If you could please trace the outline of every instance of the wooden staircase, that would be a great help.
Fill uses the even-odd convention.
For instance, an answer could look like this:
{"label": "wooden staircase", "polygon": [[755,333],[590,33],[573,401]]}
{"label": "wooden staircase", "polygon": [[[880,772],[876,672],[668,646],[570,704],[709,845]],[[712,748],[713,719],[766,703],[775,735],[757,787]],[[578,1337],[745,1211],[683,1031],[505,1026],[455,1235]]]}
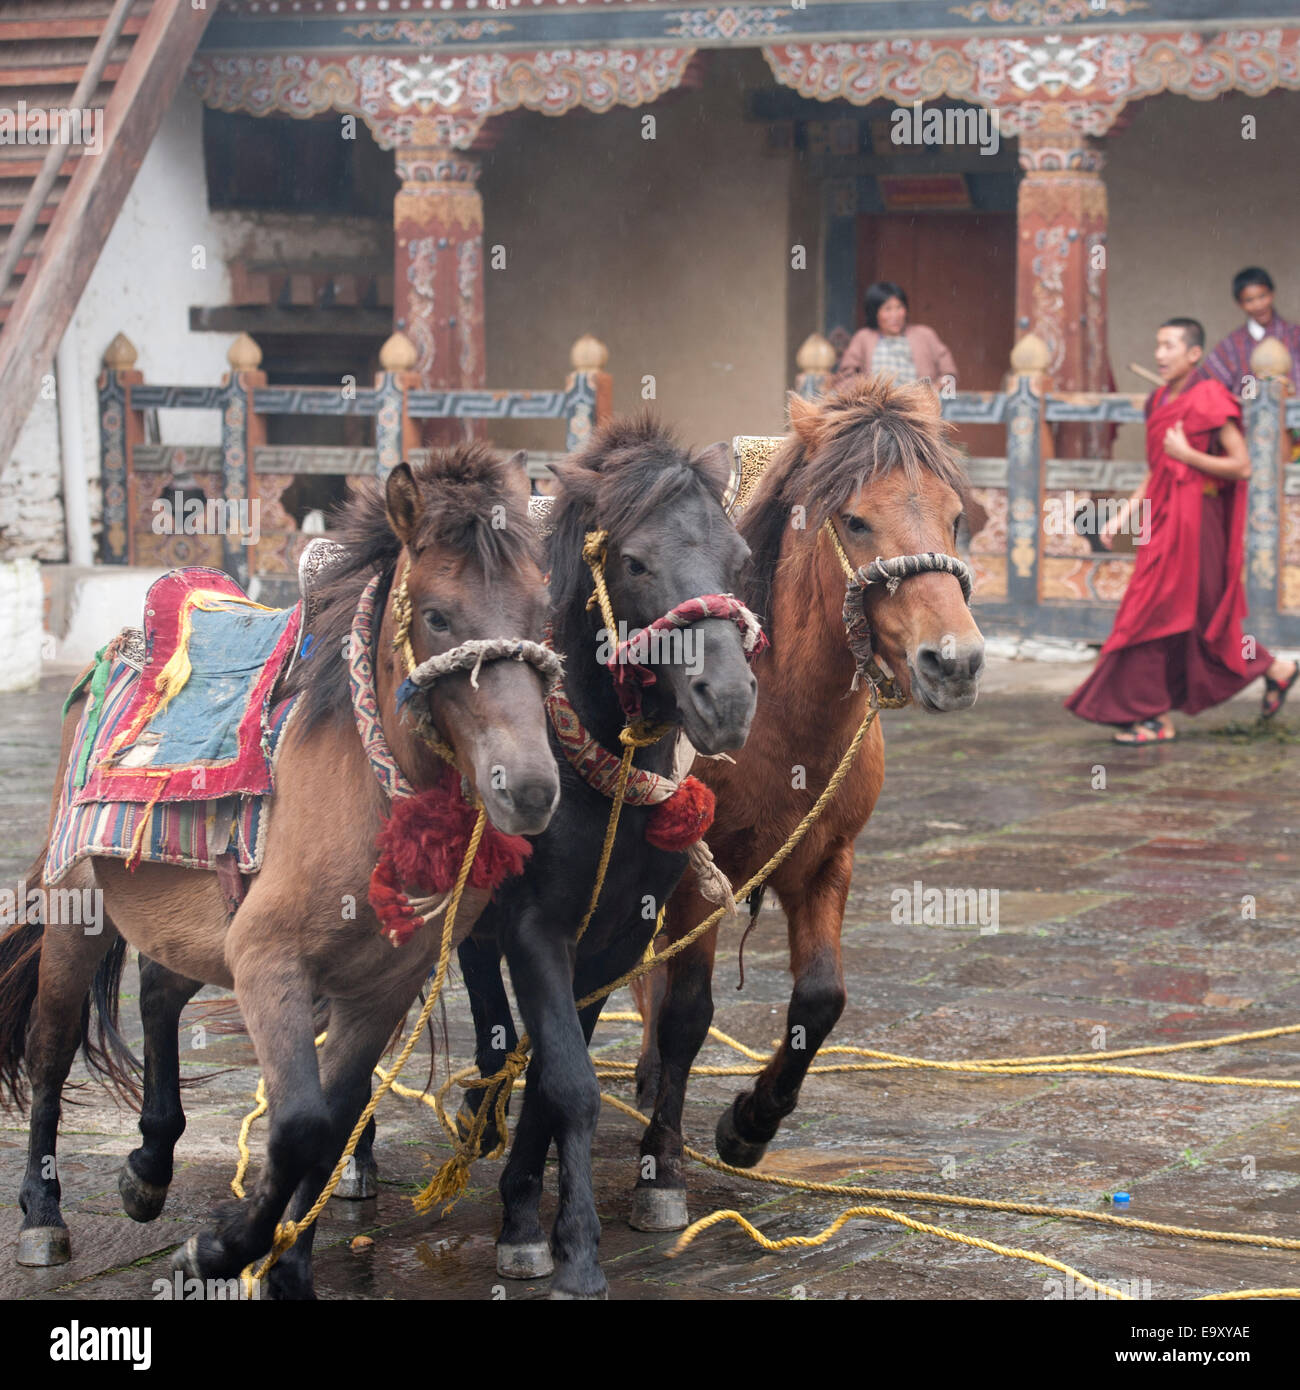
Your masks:
{"label": "wooden staircase", "polygon": [[10,113],[10,132],[21,113],[89,108],[102,113],[102,145],[93,153],[84,145],[0,143],[0,469],[8,462],[19,432],[106,239],[218,0],[196,10],[191,0],[5,0],[0,9],[0,141],[5,139],[4,113]]}

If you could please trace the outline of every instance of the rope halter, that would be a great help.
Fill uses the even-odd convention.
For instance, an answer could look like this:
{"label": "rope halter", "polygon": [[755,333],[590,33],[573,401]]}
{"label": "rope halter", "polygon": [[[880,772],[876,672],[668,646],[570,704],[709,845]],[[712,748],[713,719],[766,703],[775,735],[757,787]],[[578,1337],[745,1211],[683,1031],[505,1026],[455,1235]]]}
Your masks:
{"label": "rope halter", "polygon": [[[641,717],[642,690],[658,683],[655,671],[643,661],[656,635],[678,629],[686,629],[700,622],[717,619],[734,622],[739,629],[746,658],[752,663],[769,644],[756,615],[733,594],[702,594],[679,603],[667,613],[617,643],[607,661],[622,710],[629,721]],[[585,536],[583,556],[592,571],[596,587],[588,606],[599,606],[609,640],[616,640],[618,631],[604,576],[608,532],[592,531]]]}
{"label": "rope halter", "polygon": [[930,552],[885,558],[878,556],[867,564],[854,568],[831,521],[827,519],[823,526],[830,536],[846,578],[846,587],[842,615],[849,648],[857,663],[850,689],[857,691],[863,678],[876,690],[882,707],[897,708],[907,703],[893,674],[886,676],[875,656],[871,626],[866,614],[866,600],[870,585],[883,584],[891,597],[904,580],[923,573],[946,573],[957,579],[965,601],[969,607],[973,585],[972,573],[968,565],[958,557],[944,553]]}
{"label": "rope halter", "polygon": [[[412,608],[408,587],[409,561],[404,560],[401,575],[393,590],[391,602],[394,621],[393,649],[398,652],[406,676],[396,692],[396,704],[400,710],[419,692],[430,688],[442,677],[468,671],[472,688],[478,690],[478,674],[485,663],[508,659],[533,666],[542,677],[548,692],[559,684],[563,664],[554,651],[532,640],[510,637],[470,639],[417,665],[410,639]],[[454,765],[454,754],[438,734],[428,713],[416,715],[416,732],[446,760]]]}

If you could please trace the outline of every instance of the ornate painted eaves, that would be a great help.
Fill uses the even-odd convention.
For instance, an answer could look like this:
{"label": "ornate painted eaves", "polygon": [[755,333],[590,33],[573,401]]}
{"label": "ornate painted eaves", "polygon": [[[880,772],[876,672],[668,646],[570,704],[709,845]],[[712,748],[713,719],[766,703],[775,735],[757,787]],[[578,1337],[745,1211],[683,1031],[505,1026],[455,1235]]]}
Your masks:
{"label": "ornate painted eaves", "polygon": [[1167,91],[1205,101],[1232,90],[1258,96],[1274,89],[1300,90],[1300,28],[1232,29],[1215,34],[1152,32],[1059,33],[1044,35],[982,37],[886,38],[856,42],[786,43],[762,49],[778,81],[807,97],[865,105],[882,97],[902,104],[945,97],[1002,109],[1008,134],[1018,134],[1021,120],[1032,126],[1034,108],[1047,104],[1066,108],[1079,134],[1103,135],[1127,102]]}
{"label": "ornate painted eaves", "polygon": [[352,55],[203,53],[191,67],[191,79],[205,103],[219,110],[310,117],[329,111],[355,115],[367,123],[381,147],[411,144],[468,148],[488,117],[522,107],[556,116],[580,106],[595,112],[652,102],[681,83],[694,48],[659,48],[473,52],[455,56],[430,52],[398,54],[374,53]]}

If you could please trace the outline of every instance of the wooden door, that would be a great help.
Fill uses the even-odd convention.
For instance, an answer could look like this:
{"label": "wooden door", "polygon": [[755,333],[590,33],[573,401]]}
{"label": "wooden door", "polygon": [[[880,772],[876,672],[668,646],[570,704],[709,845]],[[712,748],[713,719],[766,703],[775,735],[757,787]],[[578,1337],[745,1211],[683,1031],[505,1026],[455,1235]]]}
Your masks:
{"label": "wooden door", "polygon": [[[859,327],[864,325],[861,297],[874,280],[889,280],[903,287],[909,299],[909,322],[930,326],[951,350],[958,369],[958,387],[963,390],[996,390],[1002,386],[1014,340],[1016,277],[1016,218],[1012,212],[918,212],[861,215],[858,220]],[[1001,456],[1005,451],[1005,432],[1000,426],[964,426],[953,437],[974,456]]]}

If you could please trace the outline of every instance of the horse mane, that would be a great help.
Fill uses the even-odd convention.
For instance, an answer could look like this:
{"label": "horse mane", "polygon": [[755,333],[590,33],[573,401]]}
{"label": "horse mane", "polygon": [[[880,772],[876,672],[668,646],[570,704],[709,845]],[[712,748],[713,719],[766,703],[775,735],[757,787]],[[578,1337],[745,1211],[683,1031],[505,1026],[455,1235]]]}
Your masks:
{"label": "horse mane", "polygon": [[900,467],[911,481],[932,473],[964,496],[969,483],[963,466],[947,439],[952,427],[939,415],[932,389],[923,381],[896,386],[890,377],[855,378],[809,405],[794,406],[819,417],[790,431],[768,465],[738,527],[751,550],[743,590],[747,601],[766,626],[770,624],[772,591],[784,537],[795,504],[807,508],[807,530],[812,533],[874,480]]}
{"label": "horse mane", "polygon": [[[558,651],[565,652],[586,634],[589,622],[585,607],[594,585],[582,552],[586,532],[596,528],[617,536],[637,526],[648,515],[671,507],[687,494],[700,489],[721,503],[728,479],[728,468],[717,453],[690,454],[677,441],[672,431],[647,412],[631,417],[615,418],[594,432],[585,446],[553,469],[559,485],[554,504],[548,550],[553,637]],[[720,507],[716,516],[716,525],[728,525]]]}
{"label": "horse mane", "polygon": [[[428,461],[411,466],[422,508],[416,550],[435,545],[471,556],[480,563],[489,582],[529,561],[541,564],[534,528],[528,517],[526,489],[515,465],[481,441],[469,441],[431,450]],[[376,596],[376,614],[383,613],[402,544],[388,521],[384,487],[375,479],[364,480],[334,514],[331,538],[343,546],[343,553],[328,570],[315,594],[316,616],[312,624],[313,642],[310,657],[297,661],[283,693],[302,695],[299,717],[308,729],[350,703],[348,664],[344,654],[360,595],[374,574],[381,580]],[[492,524],[503,514],[495,509],[504,508],[505,526]]]}

